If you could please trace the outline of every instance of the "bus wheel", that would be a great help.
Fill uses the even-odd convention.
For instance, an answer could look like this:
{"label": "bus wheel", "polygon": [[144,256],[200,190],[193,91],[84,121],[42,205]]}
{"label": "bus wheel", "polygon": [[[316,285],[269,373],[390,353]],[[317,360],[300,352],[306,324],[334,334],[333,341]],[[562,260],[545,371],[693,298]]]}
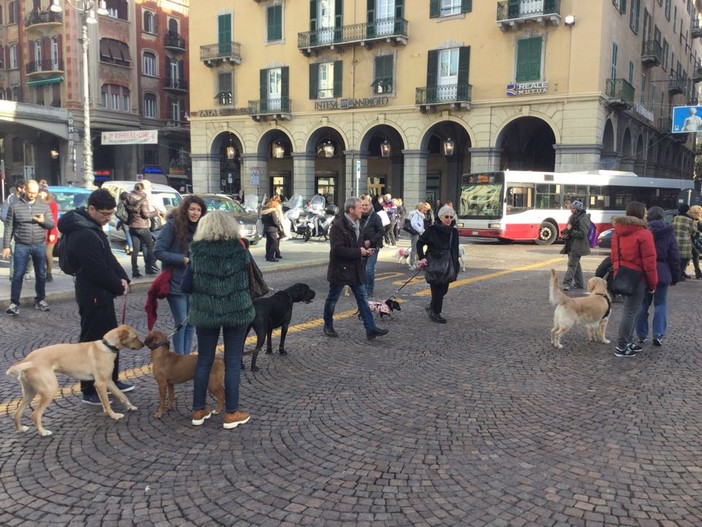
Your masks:
{"label": "bus wheel", "polygon": [[556,226],[551,222],[545,221],[540,225],[537,239],[535,240],[536,244],[541,245],[552,245],[557,238],[558,234],[558,230]]}

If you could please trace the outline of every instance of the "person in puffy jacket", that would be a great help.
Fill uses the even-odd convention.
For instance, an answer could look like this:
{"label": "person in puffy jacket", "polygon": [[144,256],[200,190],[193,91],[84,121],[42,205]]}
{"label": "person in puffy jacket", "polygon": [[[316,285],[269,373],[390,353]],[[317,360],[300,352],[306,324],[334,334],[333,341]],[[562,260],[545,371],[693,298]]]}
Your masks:
{"label": "person in puffy jacket", "polygon": [[148,276],[157,274],[158,270],[155,265],[153,251],[153,240],[150,229],[151,223],[150,219],[160,214],[155,210],[151,210],[143,183],[139,182],[135,184],[134,189],[127,197],[125,204],[128,214],[128,223],[129,229],[133,242],[133,250],[131,255],[132,273],[132,278],[141,278],[138,265],[138,255],[142,249],[144,252],[145,272]]}
{"label": "person in puffy jacket", "polygon": [[641,273],[641,279],[634,293],[630,296],[625,297],[622,316],[619,326],[615,356],[620,357],[635,357],[643,348],[633,342],[633,334],[637,316],[646,293],[654,294],[658,283],[658,276],[656,258],[656,250],[652,232],[648,230],[645,218],[646,208],[644,204],[639,202],[630,202],[626,208],[626,216],[613,218],[614,232],[612,239],[611,256],[614,272],[615,280],[620,267],[625,266]]}
{"label": "person in puffy jacket", "polygon": [[658,279],[655,293],[646,292],[639,312],[637,316],[636,331],[640,343],[644,343],[647,339],[649,326],[648,321],[650,304],[654,303],[654,312],[652,326],[653,342],[654,346],[662,346],[662,340],[666,333],[667,321],[667,295],[669,286],[678,283],[681,277],[679,250],[672,226],[665,224],[663,220],[665,211],[660,207],[654,206],[647,212],[648,229],[652,232],[655,244]]}
{"label": "person in puffy jacket", "polygon": [[591,251],[588,236],[590,225],[590,220],[589,216],[586,212],[584,205],[581,201],[576,200],[571,203],[570,209],[571,213],[566,228],[560,233],[565,240],[564,253],[568,255],[568,260],[567,269],[563,279],[563,290],[567,291],[571,289],[585,289],[584,280],[580,260],[583,255],[589,255]]}

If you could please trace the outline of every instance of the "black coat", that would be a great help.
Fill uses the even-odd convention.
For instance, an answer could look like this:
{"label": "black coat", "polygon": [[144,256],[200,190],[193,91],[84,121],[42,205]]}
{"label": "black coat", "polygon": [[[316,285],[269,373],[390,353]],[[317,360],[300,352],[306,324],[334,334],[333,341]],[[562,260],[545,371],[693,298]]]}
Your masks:
{"label": "black coat", "polygon": [[420,260],[427,257],[427,259],[438,258],[441,252],[451,249],[450,250],[453,263],[456,273],[459,268],[459,236],[458,232],[453,225],[446,228],[441,221],[437,221],[426,229],[418,239],[416,246],[417,255]]}
{"label": "black coat", "polygon": [[343,215],[333,221],[330,231],[330,259],[327,274],[327,280],[333,284],[359,285],[366,283],[366,273],[360,250],[363,245],[363,235],[357,238],[354,230],[346,216]]}
{"label": "black coat", "polygon": [[85,207],[81,207],[63,214],[58,223],[59,230],[64,236],[68,236],[67,243],[68,258],[72,265],[79,270],[75,278],[75,295],[79,307],[84,308],[108,305],[113,303],[114,298],[123,294],[122,280],[129,281],[126,273],[112,252],[109,240],[106,234],[102,229],[89,215]]}
{"label": "black coat", "polygon": [[384,227],[381,219],[375,211],[370,211],[368,215],[364,215],[360,220],[362,235],[364,241],[370,241],[370,247],[378,249],[383,247]]}

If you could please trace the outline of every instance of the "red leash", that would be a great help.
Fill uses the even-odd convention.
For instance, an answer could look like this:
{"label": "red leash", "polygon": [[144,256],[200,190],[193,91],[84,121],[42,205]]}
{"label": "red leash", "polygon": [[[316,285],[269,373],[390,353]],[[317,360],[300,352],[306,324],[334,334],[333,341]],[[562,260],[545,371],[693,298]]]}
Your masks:
{"label": "red leash", "polygon": [[125,324],[126,316],[127,301],[127,297],[128,289],[123,295],[124,299],[122,309],[122,315],[121,324]]}

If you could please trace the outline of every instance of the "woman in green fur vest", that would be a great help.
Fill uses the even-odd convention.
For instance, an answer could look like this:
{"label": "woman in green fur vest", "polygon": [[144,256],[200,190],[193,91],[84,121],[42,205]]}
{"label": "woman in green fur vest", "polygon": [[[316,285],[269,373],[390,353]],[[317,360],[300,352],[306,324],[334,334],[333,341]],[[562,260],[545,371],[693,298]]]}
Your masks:
{"label": "woman in green fur vest", "polygon": [[206,407],[207,388],[220,332],[223,332],[225,371],[225,411],[223,427],[228,430],[249,421],[251,415],[239,410],[239,388],[242,351],[249,324],[253,320],[255,313],[250,293],[247,269],[247,261],[250,255],[238,237],[238,227],[233,217],[224,211],[214,211],[202,217],[199,223],[190,248],[190,266],[184,275],[182,289],[191,294],[189,317],[189,323],[195,326],[198,342],[198,357],[194,380],[193,411],[192,424],[199,427],[213,412]]}

